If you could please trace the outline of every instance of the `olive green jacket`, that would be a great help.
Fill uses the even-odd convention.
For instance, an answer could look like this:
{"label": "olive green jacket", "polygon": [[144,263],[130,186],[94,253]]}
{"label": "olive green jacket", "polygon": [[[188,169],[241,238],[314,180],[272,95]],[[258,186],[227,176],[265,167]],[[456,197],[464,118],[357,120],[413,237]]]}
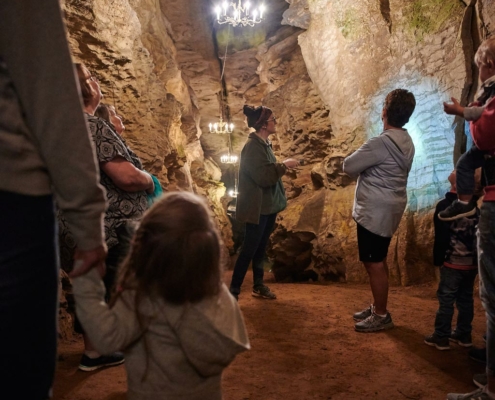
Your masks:
{"label": "olive green jacket", "polygon": [[287,204],[284,187],[280,178],[285,174],[286,168],[284,164],[278,163],[272,150],[270,144],[266,142],[254,133],[251,133],[241,152],[239,175],[239,184],[236,211],[236,219],[241,222],[258,224],[260,215],[270,215],[284,210]]}

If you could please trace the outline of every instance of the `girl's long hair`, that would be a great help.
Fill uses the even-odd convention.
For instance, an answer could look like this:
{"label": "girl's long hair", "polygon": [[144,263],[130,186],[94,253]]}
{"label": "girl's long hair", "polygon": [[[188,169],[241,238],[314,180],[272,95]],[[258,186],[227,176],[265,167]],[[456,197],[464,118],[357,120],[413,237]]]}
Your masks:
{"label": "girl's long hair", "polygon": [[202,198],[189,192],[172,192],[164,195],[145,215],[134,236],[129,254],[120,269],[116,292],[111,301],[112,306],[122,290],[131,289],[136,291],[136,312],[142,297],[159,298],[174,304],[194,303],[219,293],[221,282],[220,251],[220,242],[219,235],[206,204]]}

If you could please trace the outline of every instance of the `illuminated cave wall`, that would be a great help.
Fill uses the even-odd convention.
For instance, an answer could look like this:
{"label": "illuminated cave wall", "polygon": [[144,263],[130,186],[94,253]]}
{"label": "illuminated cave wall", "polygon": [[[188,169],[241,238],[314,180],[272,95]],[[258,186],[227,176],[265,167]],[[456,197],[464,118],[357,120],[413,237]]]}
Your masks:
{"label": "illuminated cave wall", "polygon": [[[380,114],[385,94],[396,88],[406,88],[416,95],[417,107],[408,127],[416,147],[416,155],[409,181],[410,203],[411,211],[417,211],[432,206],[446,187],[445,181],[453,166],[452,151],[455,140],[455,134],[452,128],[453,118],[444,115],[441,103],[452,96],[460,98],[466,83],[465,57],[458,29],[461,23],[464,9],[457,0],[445,1],[446,6],[440,8],[446,16],[428,16],[427,4],[440,2],[424,1],[424,18],[444,18],[434,26],[415,26],[410,18],[418,18],[411,8],[416,1],[409,2],[401,1],[380,2],[363,0],[358,4],[354,1],[328,1],[308,2],[311,15],[311,22],[306,32],[300,36],[300,43],[309,73],[318,87],[323,98],[330,107],[334,132],[338,135],[346,135],[350,132],[357,132],[355,146],[359,146],[364,140],[381,132],[382,128]],[[388,10],[384,10],[384,3],[388,3]],[[432,7],[431,12],[438,9]]]}
{"label": "illuminated cave wall", "polygon": [[[289,0],[290,8],[284,13],[284,23],[305,29],[298,39],[308,72],[329,112],[333,136],[328,144],[329,154],[321,164],[314,165],[311,174],[313,181],[322,182],[289,203],[273,239],[274,270],[280,279],[293,278],[302,272],[315,272],[317,278],[365,282],[366,276],[358,260],[355,227],[351,214],[354,184],[345,180],[341,172],[341,161],[371,137],[378,135],[382,130],[380,115],[384,98],[388,92],[396,88],[406,88],[415,94],[417,106],[410,122],[406,125],[416,146],[416,154],[408,183],[408,206],[397,233],[392,240],[388,258],[392,283],[406,285],[433,279],[431,256],[433,238],[432,209],[448,188],[447,178],[465,144],[464,126],[461,120],[444,115],[442,103],[452,96],[466,101],[471,99],[476,88],[476,72],[473,68],[473,52],[481,37],[489,31],[492,14],[489,1],[479,1],[471,8],[456,0],[363,0],[359,2],[348,0]],[[288,274],[284,266],[290,258],[290,252],[282,250],[292,243],[304,242],[310,257],[304,261],[305,271],[294,269]],[[302,222],[300,215],[313,216]]]}

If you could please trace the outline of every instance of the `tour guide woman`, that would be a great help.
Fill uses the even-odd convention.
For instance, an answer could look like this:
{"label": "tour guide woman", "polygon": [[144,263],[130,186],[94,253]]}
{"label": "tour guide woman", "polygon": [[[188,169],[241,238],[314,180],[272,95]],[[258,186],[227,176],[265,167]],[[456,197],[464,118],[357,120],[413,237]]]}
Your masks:
{"label": "tour guide woman", "polygon": [[287,202],[281,178],[288,170],[299,165],[298,161],[294,159],[288,159],[278,164],[267,136],[276,132],[276,120],[269,108],[262,106],[256,108],[245,105],[243,111],[247,118],[248,126],[256,131],[251,133],[241,152],[239,176],[239,192],[237,200],[236,215],[237,220],[246,223],[244,243],[235,265],[229,291],[237,298],[249,265],[252,260],[253,276],[253,296],[269,299],[276,299],[275,295],[263,282],[264,271],[263,264],[267,243],[274,226],[277,213],[285,209]]}

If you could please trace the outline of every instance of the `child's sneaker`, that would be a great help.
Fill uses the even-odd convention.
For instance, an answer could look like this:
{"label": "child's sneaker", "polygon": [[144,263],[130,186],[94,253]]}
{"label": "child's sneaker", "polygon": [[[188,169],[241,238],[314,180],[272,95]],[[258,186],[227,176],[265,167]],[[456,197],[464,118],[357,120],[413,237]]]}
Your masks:
{"label": "child's sneaker", "polygon": [[271,291],[268,286],[264,285],[259,285],[261,286],[254,287],[252,292],[252,296],[255,297],[259,297],[267,299],[276,299],[276,295],[272,292]]}
{"label": "child's sneaker", "polygon": [[353,316],[354,321],[359,322],[364,320],[370,316],[373,312],[373,305],[370,305],[369,307],[359,312],[356,312]]}
{"label": "child's sneaker", "polygon": [[373,311],[370,316],[362,321],[355,324],[355,331],[360,332],[366,333],[373,332],[390,329],[394,327],[391,317],[390,313],[387,312],[386,316],[382,317],[378,315]]}
{"label": "child's sneaker", "polygon": [[438,214],[438,218],[443,221],[452,221],[460,218],[472,216],[476,213],[476,201],[471,201],[465,205],[457,200],[456,200],[448,207],[442,211]]}
{"label": "child's sneaker", "polygon": [[447,400],[491,400],[491,399],[487,393],[482,389],[477,389],[476,391],[469,393],[462,394],[458,393],[449,393],[447,396]]}
{"label": "child's sneaker", "polygon": [[435,349],[442,350],[450,350],[449,339],[448,337],[440,337],[433,333],[433,334],[426,336],[424,340],[424,343],[430,346],[433,346],[437,348]]}
{"label": "child's sneaker", "polygon": [[472,344],[472,339],[471,334],[466,334],[462,335],[457,333],[456,331],[452,331],[451,335],[449,339],[451,341],[458,344],[463,347],[470,347],[474,344]]}
{"label": "child's sneaker", "polygon": [[117,366],[125,362],[124,355],[121,353],[117,352],[110,355],[103,355],[99,357],[95,358],[91,358],[84,354],[81,359],[79,366],[78,365],[79,370],[86,371],[86,372],[93,371],[100,368],[105,367]]}

